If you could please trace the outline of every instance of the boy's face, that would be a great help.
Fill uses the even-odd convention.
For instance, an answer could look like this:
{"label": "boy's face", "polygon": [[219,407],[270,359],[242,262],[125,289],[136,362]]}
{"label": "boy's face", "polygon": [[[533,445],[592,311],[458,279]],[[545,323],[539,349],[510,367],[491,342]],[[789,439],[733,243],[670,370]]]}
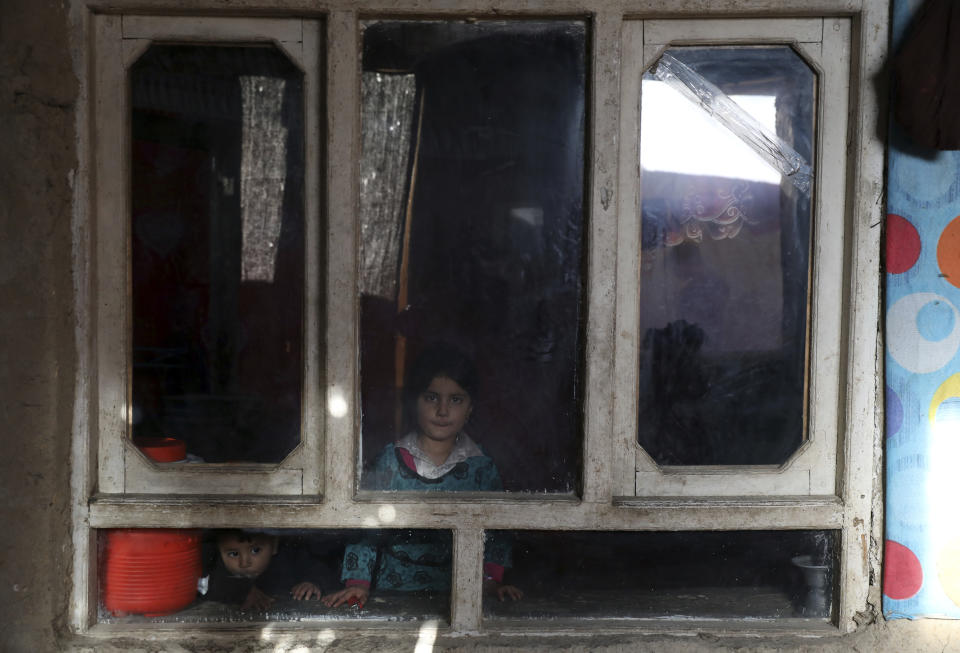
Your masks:
{"label": "boy's face", "polygon": [[257,578],[269,565],[272,557],[276,552],[277,546],[276,537],[260,534],[248,536],[242,540],[237,535],[226,535],[217,542],[223,564],[231,575],[249,578]]}

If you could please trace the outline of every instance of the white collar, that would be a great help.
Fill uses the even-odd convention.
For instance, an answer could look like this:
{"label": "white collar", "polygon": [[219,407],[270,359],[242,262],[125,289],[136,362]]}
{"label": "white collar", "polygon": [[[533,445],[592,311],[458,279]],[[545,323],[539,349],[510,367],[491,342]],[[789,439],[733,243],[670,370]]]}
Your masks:
{"label": "white collar", "polygon": [[414,459],[417,473],[425,478],[436,479],[452,470],[455,466],[471,457],[482,456],[482,452],[473,440],[464,432],[459,433],[453,448],[445,461],[437,466],[424,451],[418,446],[418,436],[416,432],[410,432],[395,445],[408,451]]}

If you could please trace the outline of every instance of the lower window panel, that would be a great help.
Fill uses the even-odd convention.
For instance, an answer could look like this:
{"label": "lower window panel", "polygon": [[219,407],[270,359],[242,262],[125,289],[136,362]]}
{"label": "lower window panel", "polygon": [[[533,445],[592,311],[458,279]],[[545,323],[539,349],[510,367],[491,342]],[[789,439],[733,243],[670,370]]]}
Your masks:
{"label": "lower window panel", "polygon": [[[203,623],[256,621],[341,621],[346,620],[397,621],[437,620],[448,623],[451,576],[452,538],[450,531],[397,529],[304,530],[256,529],[114,529],[98,531],[99,617],[100,623]],[[369,594],[344,592],[348,587],[369,587]]]}
{"label": "lower window panel", "polygon": [[838,531],[795,530],[791,531],[663,532],[573,532],[487,531],[487,543],[511,540],[514,561],[502,580],[524,592],[521,601],[502,600],[488,591],[484,596],[483,613],[486,620],[565,619],[569,620],[622,619],[696,619],[700,620],[789,619],[833,620],[838,566]]}

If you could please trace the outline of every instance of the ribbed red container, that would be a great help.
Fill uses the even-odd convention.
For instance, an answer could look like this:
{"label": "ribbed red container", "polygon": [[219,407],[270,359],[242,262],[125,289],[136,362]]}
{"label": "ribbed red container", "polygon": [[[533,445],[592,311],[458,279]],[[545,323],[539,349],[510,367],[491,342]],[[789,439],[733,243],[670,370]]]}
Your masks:
{"label": "ribbed red container", "polygon": [[201,534],[200,530],[158,529],[115,529],[107,532],[102,579],[104,607],[113,614],[132,613],[148,616],[160,616],[175,613],[190,604],[196,596],[198,580],[201,574]]}

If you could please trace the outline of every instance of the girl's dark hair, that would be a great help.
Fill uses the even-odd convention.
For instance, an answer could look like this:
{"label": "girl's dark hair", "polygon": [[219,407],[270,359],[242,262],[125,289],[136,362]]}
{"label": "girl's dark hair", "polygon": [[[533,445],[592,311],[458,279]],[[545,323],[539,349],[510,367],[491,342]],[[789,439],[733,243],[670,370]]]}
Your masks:
{"label": "girl's dark hair", "polygon": [[416,403],[420,394],[427,389],[434,378],[438,376],[450,378],[463,388],[469,395],[472,401],[476,399],[478,388],[478,373],[472,360],[457,347],[443,343],[426,346],[407,372],[403,388],[404,407],[406,411],[407,427],[416,427]]}

